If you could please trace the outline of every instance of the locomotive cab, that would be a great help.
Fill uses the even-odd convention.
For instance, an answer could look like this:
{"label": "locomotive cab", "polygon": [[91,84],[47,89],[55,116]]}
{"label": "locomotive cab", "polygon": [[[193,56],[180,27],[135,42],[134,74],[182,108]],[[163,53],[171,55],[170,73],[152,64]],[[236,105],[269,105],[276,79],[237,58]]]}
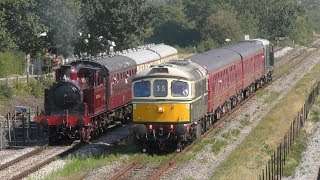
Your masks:
{"label": "locomotive cab", "polygon": [[76,80],[77,76],[77,71],[73,66],[69,65],[64,65],[62,66],[58,69],[56,71],[56,82],[71,80]]}
{"label": "locomotive cab", "polygon": [[194,125],[205,114],[206,106],[206,95],[205,91],[206,83],[205,69],[187,60],[181,60],[177,61],[172,61],[167,63],[154,66],[139,73],[135,76],[132,82],[132,96],[133,112],[134,132],[137,143],[141,145],[144,150],[148,148],[152,149],[157,146],[162,150],[173,145],[178,143],[182,145],[188,144],[193,137],[193,130],[191,130]]}

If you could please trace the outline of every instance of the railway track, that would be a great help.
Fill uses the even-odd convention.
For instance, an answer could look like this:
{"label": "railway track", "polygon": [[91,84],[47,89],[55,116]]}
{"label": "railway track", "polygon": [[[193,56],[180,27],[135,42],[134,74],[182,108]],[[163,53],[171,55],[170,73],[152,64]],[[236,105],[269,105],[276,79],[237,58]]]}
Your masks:
{"label": "railway track", "polygon": [[[193,148],[196,143],[194,142],[182,151],[174,156],[170,161],[156,168],[154,173],[147,178],[151,180],[156,180],[161,178],[161,176],[167,172],[178,163],[177,159],[178,159],[187,153],[189,150]],[[132,162],[122,167],[111,177],[110,176],[110,180],[123,179],[128,179],[124,176],[126,176],[134,170],[139,169],[145,169],[140,167],[143,166],[138,162]],[[254,94],[252,94],[247,98],[239,104],[231,111],[213,125],[206,133],[201,136],[201,139],[205,137],[213,131],[219,127],[223,126],[225,119],[229,117],[239,109],[239,108],[253,97],[255,96],[255,92]],[[305,53],[301,54],[297,54],[292,57],[290,57],[289,61],[291,61],[295,60],[291,68],[289,69],[293,69],[297,67],[303,63],[316,52],[315,50],[313,51],[309,51]],[[276,77],[274,77],[274,81],[278,80],[280,78],[284,78],[288,75],[289,75],[291,71],[287,71],[282,74]],[[271,84],[267,84],[267,85],[262,88],[265,88],[267,87]],[[277,65],[275,66],[279,65],[281,64],[275,64]]]}
{"label": "railway track", "polygon": [[64,157],[72,152],[73,152],[81,146],[81,143],[76,143],[69,147],[50,147],[46,145],[36,149],[24,155],[4,164],[0,166],[0,179],[9,179],[13,180],[17,179],[21,179],[36,171],[46,165],[62,157]]}
{"label": "railway track", "polygon": [[47,147],[48,149],[48,145],[43,145],[45,146],[42,146],[23,155],[19,157],[8,162],[1,165],[0,166],[0,172],[11,166],[12,166],[19,162],[36,154],[40,153],[46,149]]}

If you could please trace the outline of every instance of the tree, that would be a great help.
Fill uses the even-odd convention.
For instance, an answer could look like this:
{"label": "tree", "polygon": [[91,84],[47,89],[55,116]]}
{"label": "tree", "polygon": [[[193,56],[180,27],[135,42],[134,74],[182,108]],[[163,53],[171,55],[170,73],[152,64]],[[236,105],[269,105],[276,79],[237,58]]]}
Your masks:
{"label": "tree", "polygon": [[[82,17],[85,21],[86,27],[82,27],[81,31],[83,31],[84,39],[88,39],[88,45],[82,44],[82,46],[95,47],[88,50],[92,54],[99,52],[103,47],[99,45],[99,41],[101,41],[101,36],[104,41],[108,40],[112,40],[116,43],[117,49],[129,48],[143,43],[146,37],[150,35],[150,31],[148,31],[152,24],[153,8],[146,0],[125,0],[121,1],[117,0],[83,0],[82,10]],[[90,37],[87,35],[90,34]]]}
{"label": "tree", "polygon": [[13,47],[14,45],[11,38],[10,39],[9,33],[5,27],[6,23],[4,16],[5,14],[4,15],[4,10],[0,8],[0,51],[4,51],[8,49]]}
{"label": "tree", "polygon": [[47,42],[46,47],[52,53],[58,54],[67,57],[74,53],[75,45],[79,32],[79,27],[80,11],[81,3],[77,0],[53,0],[49,1],[45,0],[38,0],[37,12],[42,19],[42,23],[46,25],[47,29],[47,35],[45,38]]}
{"label": "tree", "polygon": [[191,44],[196,44],[200,39],[200,32],[196,30],[194,24],[190,23],[187,19],[184,13],[182,8],[180,6],[176,6],[162,6],[158,7],[156,12],[154,16],[153,30],[153,34],[148,41],[155,42],[160,43],[158,42],[165,43],[171,45],[179,45],[185,47]]}
{"label": "tree", "polygon": [[225,39],[231,39],[232,42],[237,42],[242,39],[243,33],[241,27],[235,16],[232,12],[223,10],[219,10],[218,12],[212,14],[206,19],[204,28],[202,33],[205,39],[212,39],[220,44],[224,44],[225,43]]}
{"label": "tree", "polygon": [[4,0],[0,2],[0,7],[4,10],[3,15],[4,22],[3,24],[7,32],[19,49],[27,54],[35,55],[42,50],[43,44],[46,42],[38,36],[48,28],[41,22],[41,19],[36,13],[37,4],[35,0]]}

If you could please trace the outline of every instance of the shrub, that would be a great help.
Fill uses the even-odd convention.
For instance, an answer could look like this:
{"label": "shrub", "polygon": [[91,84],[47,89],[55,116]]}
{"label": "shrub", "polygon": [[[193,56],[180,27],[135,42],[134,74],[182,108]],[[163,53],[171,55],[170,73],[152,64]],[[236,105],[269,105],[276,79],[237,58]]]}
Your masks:
{"label": "shrub", "polygon": [[0,77],[7,77],[8,75],[17,74],[23,74],[25,70],[26,61],[25,60],[24,54],[19,52],[2,52],[4,53],[0,53]]}
{"label": "shrub", "polygon": [[211,50],[212,49],[219,47],[219,46],[216,42],[211,39],[206,39],[208,40],[200,41],[202,42],[198,43],[197,48],[197,52],[199,53]]}
{"label": "shrub", "polygon": [[31,92],[32,89],[26,84],[24,83],[15,83],[13,86],[13,91],[15,95],[22,97],[26,97],[30,96]]}
{"label": "shrub", "polygon": [[28,85],[31,89],[31,94],[37,98],[41,97],[43,94],[44,89],[43,84],[39,83],[38,81],[32,80],[33,81],[29,81]]}
{"label": "shrub", "polygon": [[5,85],[0,85],[0,99],[2,100],[6,100],[12,98],[13,94],[13,92],[12,88],[7,85],[3,84]]}

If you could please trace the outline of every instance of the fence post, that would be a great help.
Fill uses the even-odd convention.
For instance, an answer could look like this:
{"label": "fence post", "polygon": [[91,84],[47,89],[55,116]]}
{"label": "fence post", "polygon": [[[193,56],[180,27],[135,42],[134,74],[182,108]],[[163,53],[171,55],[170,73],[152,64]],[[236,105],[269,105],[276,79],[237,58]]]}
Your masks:
{"label": "fence post", "polygon": [[273,159],[273,167],[274,171],[273,175],[273,179],[276,179],[276,153],[274,150]]}
{"label": "fence post", "polygon": [[266,166],[265,170],[266,168],[265,173],[265,179],[268,180],[268,164],[266,164]]}
{"label": "fence post", "polygon": [[268,161],[268,179],[270,180],[270,176],[271,178],[270,173],[271,173],[270,166],[270,158]]}
{"label": "fence post", "polygon": [[7,115],[7,120],[8,130],[8,134],[9,138],[8,136],[9,142],[10,144],[12,142],[11,133],[11,128],[10,119],[11,115],[10,117],[10,111]]}
{"label": "fence post", "polygon": [[0,150],[3,150],[3,133],[2,124],[0,121]]}
{"label": "fence post", "polygon": [[290,149],[292,147],[294,140],[294,126],[295,122],[294,124],[295,121],[292,122],[291,136],[290,141],[291,141],[290,144]]}
{"label": "fence post", "polygon": [[283,167],[285,164],[285,162],[287,150],[288,143],[287,145],[287,137],[288,137],[286,133],[284,140],[284,146],[283,151],[284,149],[283,160]]}
{"label": "fence post", "polygon": [[277,180],[278,180],[279,174],[279,168],[280,164],[279,161],[279,157],[281,160],[280,152],[279,154],[281,144],[280,144],[277,149],[277,170],[276,168],[277,174]]}
{"label": "fence post", "polygon": [[274,170],[273,163],[274,165],[273,159],[273,155],[271,155],[271,179],[274,179]]}

